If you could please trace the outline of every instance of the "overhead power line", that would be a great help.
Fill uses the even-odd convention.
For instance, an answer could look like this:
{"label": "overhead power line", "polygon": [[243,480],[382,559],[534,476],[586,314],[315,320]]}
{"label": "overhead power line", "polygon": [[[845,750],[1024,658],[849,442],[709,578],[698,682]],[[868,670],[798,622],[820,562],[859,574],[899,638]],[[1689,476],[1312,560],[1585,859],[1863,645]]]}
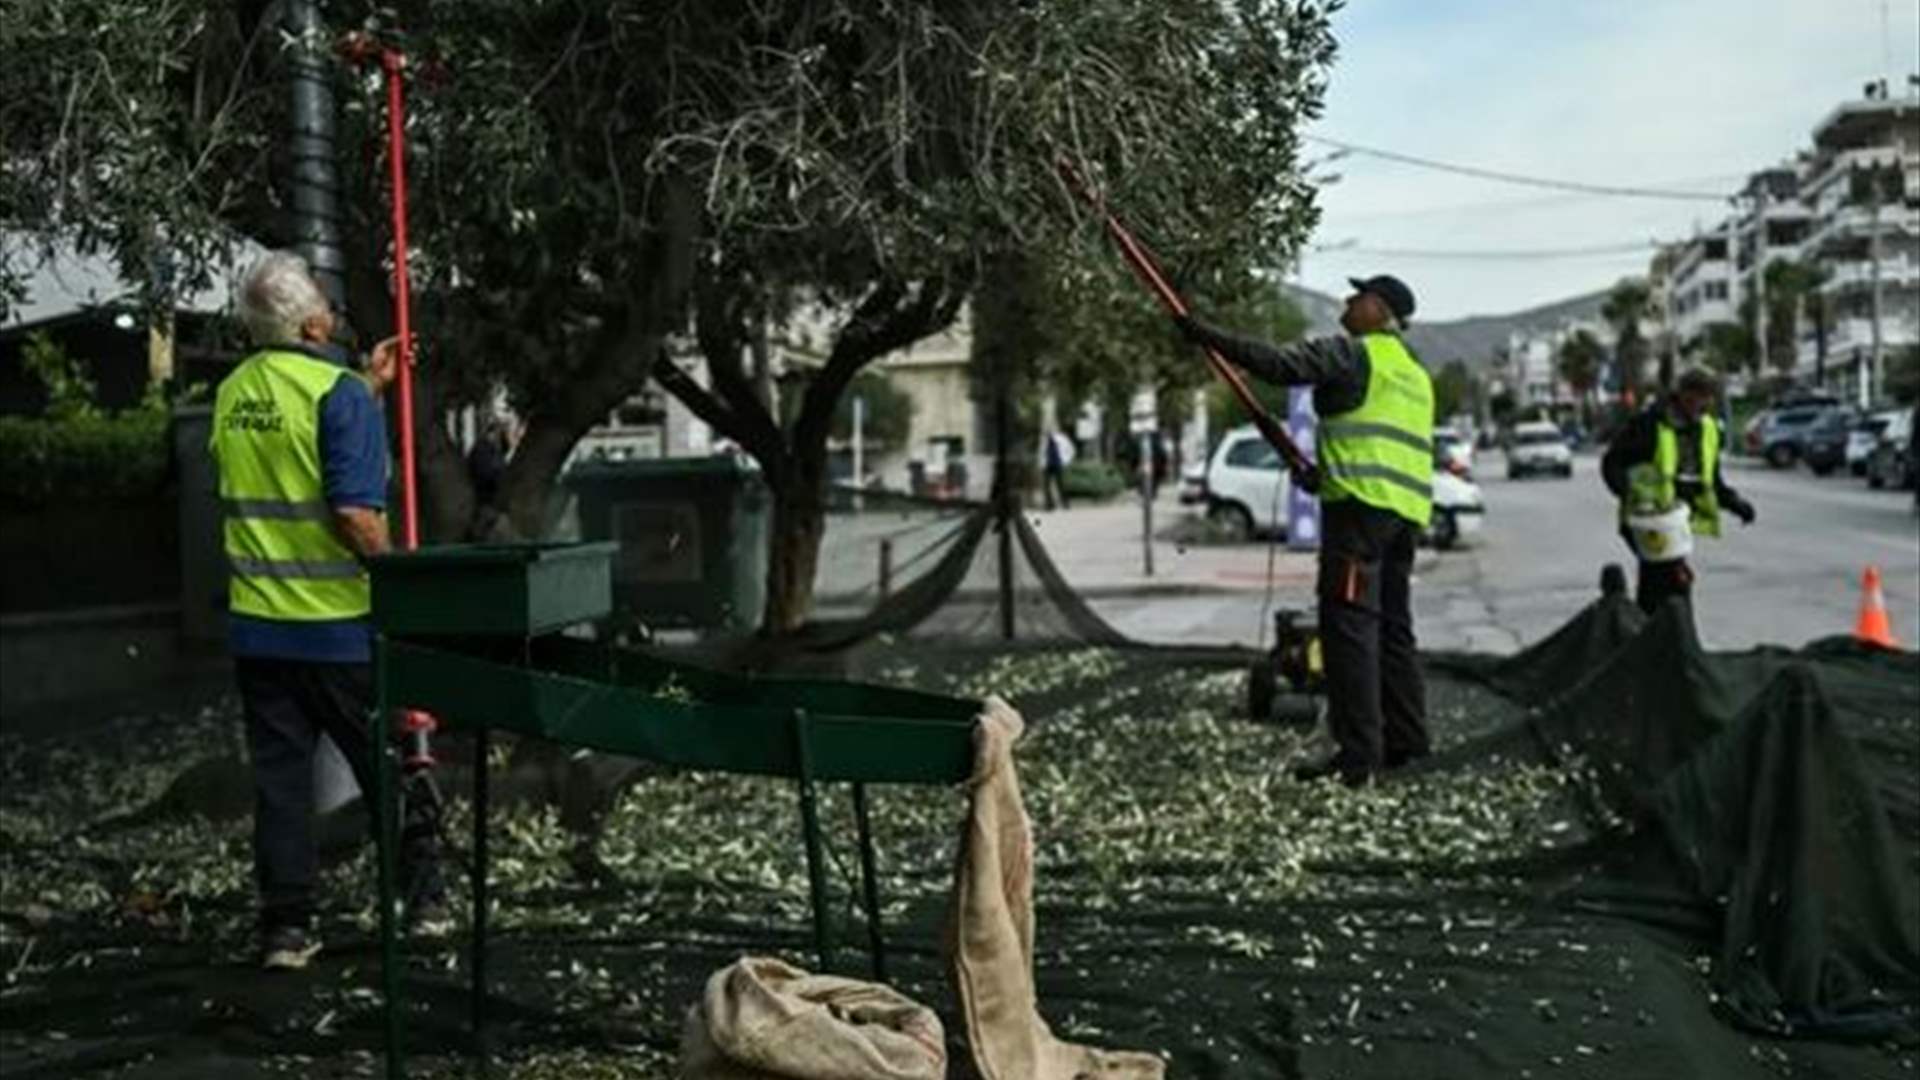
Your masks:
{"label": "overhead power line", "polygon": [[1326,245],[1311,249],[1317,254],[1348,253],[1387,257],[1500,261],[1548,260],[1638,254],[1643,255],[1661,247],[1656,241],[1640,242],[1567,248],[1497,249],[1474,249],[1458,250],[1375,247],[1353,244]]}
{"label": "overhead power line", "polygon": [[1674,189],[1597,184],[1520,174],[1475,166],[1452,163],[1360,145],[1321,136],[1306,135],[1306,140],[1354,153],[1413,166],[1512,184],[1595,195],[1688,201],[1726,203],[1731,196],[1726,193],[1691,192]]}

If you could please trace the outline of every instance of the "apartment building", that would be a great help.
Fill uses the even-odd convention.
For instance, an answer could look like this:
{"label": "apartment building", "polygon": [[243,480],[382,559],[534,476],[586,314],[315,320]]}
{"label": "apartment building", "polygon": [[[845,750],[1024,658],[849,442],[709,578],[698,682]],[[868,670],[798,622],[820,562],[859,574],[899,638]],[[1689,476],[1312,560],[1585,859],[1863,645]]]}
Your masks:
{"label": "apartment building", "polygon": [[1730,223],[1724,222],[1663,250],[1650,277],[1656,309],[1661,311],[1682,353],[1694,351],[1703,344],[1708,325],[1737,321],[1738,311],[1734,297],[1734,231]]}
{"label": "apartment building", "polygon": [[[1734,255],[1729,299],[1736,317],[1751,301],[1763,295],[1765,289],[1764,268],[1774,264],[1799,260],[1815,223],[1814,214],[1801,198],[1797,168],[1789,163],[1752,173],[1740,193],[1735,214],[1728,223]],[[1792,361],[1787,358],[1775,358],[1769,353],[1760,358],[1760,370],[1771,371]]]}
{"label": "apartment building", "polygon": [[[1517,407],[1524,413],[1543,409],[1557,416],[1578,406],[1578,397],[1560,373],[1560,351],[1563,344],[1582,330],[1595,337],[1611,356],[1615,343],[1615,332],[1609,324],[1598,318],[1565,319],[1552,327],[1528,327],[1511,332],[1503,357],[1496,365],[1496,391],[1503,390],[1512,394]],[[1609,383],[1611,372],[1602,372],[1602,385]]]}
{"label": "apartment building", "polygon": [[1804,326],[1797,345],[1797,374],[1847,394],[1861,396],[1861,378],[1872,366],[1876,280],[1882,356],[1920,342],[1920,88],[1910,79],[1902,97],[1891,96],[1884,81],[1869,85],[1863,98],[1838,105],[1812,129],[1812,150],[1805,156],[1799,176],[1799,197],[1814,221],[1805,243],[1807,254],[1826,271],[1821,293],[1825,309],[1824,325]]}

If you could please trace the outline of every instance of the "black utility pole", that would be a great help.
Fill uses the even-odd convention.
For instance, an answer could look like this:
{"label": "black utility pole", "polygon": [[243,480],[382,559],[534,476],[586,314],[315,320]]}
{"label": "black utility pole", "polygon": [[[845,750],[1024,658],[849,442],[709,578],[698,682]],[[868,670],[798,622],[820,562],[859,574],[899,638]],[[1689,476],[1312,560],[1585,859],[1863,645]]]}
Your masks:
{"label": "black utility pole", "polygon": [[294,248],[307,260],[315,280],[338,310],[345,311],[345,262],[340,239],[340,187],[335,164],[336,114],[331,72],[332,52],[320,18],[317,0],[285,0],[282,25],[293,40],[288,54],[291,101],[287,150],[289,165],[286,187],[289,206],[288,228]]}

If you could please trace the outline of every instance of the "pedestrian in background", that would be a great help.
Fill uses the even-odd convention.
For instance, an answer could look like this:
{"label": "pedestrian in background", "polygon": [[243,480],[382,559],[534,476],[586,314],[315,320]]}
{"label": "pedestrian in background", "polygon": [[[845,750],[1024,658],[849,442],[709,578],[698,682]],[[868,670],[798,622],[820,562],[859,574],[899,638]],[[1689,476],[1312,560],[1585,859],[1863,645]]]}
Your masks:
{"label": "pedestrian in background", "polygon": [[1042,456],[1043,494],[1046,510],[1056,509],[1056,499],[1059,509],[1068,508],[1068,497],[1064,484],[1064,470],[1073,461],[1074,449],[1072,442],[1061,432],[1051,428],[1043,435]]}
{"label": "pedestrian in background", "polygon": [[[219,384],[211,440],[225,515],[224,548],[230,565],[229,640],[243,712],[255,788],[254,859],[259,898],[260,960],[268,970],[303,969],[321,947],[312,925],[317,858],[312,828],[314,751],[323,731],[340,747],[364,793],[375,791],[375,738],[385,737],[383,717],[375,717],[371,662],[370,579],[363,561],[392,547],[385,510],[388,481],[386,428],[378,399],[396,375],[398,340],[380,341],[361,373],[348,368],[346,351],[333,344],[336,314],[299,256],[272,252],[250,268],[238,287],[235,305],[257,349]],[[437,870],[437,804],[411,798],[400,858],[411,923],[418,929],[444,922],[444,893]]]}
{"label": "pedestrian in background", "polygon": [[1320,635],[1327,678],[1330,730],[1338,749],[1327,761],[1297,767],[1294,776],[1305,781],[1334,776],[1353,787],[1429,753],[1423,677],[1418,662],[1410,599],[1411,571],[1418,539],[1431,520],[1434,400],[1430,376],[1399,335],[1416,307],[1413,292],[1397,278],[1385,275],[1350,281],[1354,288],[1340,321],[1348,333],[1306,340],[1281,348],[1231,336],[1187,316],[1179,320],[1184,333],[1256,376],[1276,384],[1313,386],[1322,523],[1317,591]]}
{"label": "pedestrian in background", "polygon": [[1720,536],[1720,511],[1724,508],[1750,526],[1756,518],[1755,508],[1726,482],[1722,459],[1723,429],[1711,411],[1720,389],[1716,376],[1697,366],[1682,373],[1671,392],[1663,395],[1621,428],[1602,457],[1601,477],[1618,502],[1620,534],[1634,553],[1639,569],[1635,603],[1650,615],[1671,598],[1690,600],[1694,573],[1686,557],[1662,558],[1647,549],[1629,527],[1629,518],[1664,513],[1684,504],[1691,536]]}

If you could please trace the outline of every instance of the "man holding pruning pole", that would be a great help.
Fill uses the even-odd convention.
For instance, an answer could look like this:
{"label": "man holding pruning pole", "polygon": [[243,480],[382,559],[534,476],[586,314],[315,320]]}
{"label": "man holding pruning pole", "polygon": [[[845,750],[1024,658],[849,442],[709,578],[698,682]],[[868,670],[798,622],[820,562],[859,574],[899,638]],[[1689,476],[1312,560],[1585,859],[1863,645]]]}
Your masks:
{"label": "man holding pruning pole", "polygon": [[1355,280],[1341,322],[1348,334],[1305,340],[1281,349],[1228,335],[1184,314],[1176,318],[1185,335],[1254,375],[1280,385],[1312,385],[1317,416],[1315,470],[1322,510],[1318,587],[1319,623],[1329,700],[1329,725],[1338,749],[1329,760],[1296,768],[1296,779],[1315,780],[1333,775],[1353,787],[1429,753],[1423,677],[1418,663],[1410,600],[1410,577],[1418,540],[1431,518],[1433,395],[1430,377],[1399,336],[1415,305],[1413,292],[1397,278],[1385,275]]}
{"label": "man holding pruning pole", "polygon": [[[385,506],[388,480],[386,428],[378,400],[395,376],[400,350],[395,337],[378,343],[361,373],[344,367],[345,352],[332,344],[337,316],[302,259],[289,253],[271,253],[250,268],[238,287],[235,304],[257,349],[219,385],[210,447],[219,469],[226,555],[230,564],[229,635],[244,714],[255,785],[254,869],[260,894],[261,965],[270,970],[303,969],[321,947],[311,925],[317,859],[312,829],[314,748],[322,732],[340,746],[364,794],[374,792],[375,716],[371,665],[370,580],[362,560],[391,549]],[[437,870],[438,805],[431,799],[410,799],[400,858],[411,919],[423,931],[444,923],[443,889]]]}

